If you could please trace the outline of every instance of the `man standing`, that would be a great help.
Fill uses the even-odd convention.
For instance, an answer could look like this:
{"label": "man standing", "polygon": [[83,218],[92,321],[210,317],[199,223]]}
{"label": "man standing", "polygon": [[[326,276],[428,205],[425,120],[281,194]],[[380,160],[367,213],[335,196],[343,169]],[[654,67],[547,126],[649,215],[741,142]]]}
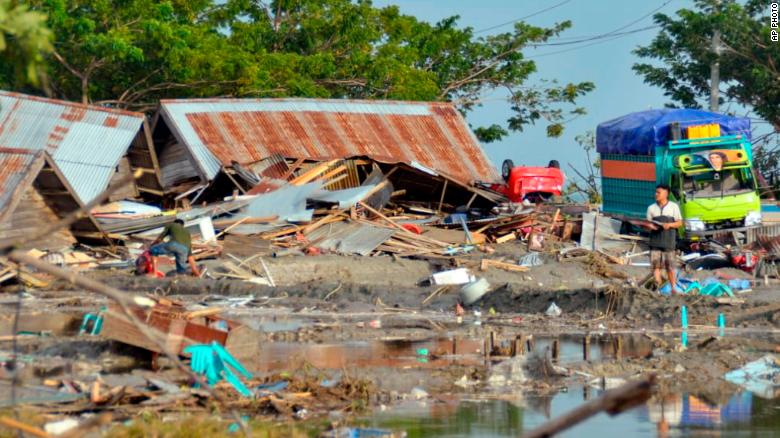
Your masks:
{"label": "man standing", "polygon": [[[200,272],[192,255],[191,246],[191,236],[184,226],[184,222],[177,218],[173,223],[166,225],[163,231],[160,235],[152,244],[150,251],[152,258],[152,272],[157,272],[157,256],[164,255],[171,255],[175,257],[176,270],[178,274],[184,274],[186,270],[184,263],[186,259],[191,268],[193,276],[200,277]],[[163,242],[163,239],[169,236],[171,237],[167,242]]]}
{"label": "man standing", "polygon": [[656,283],[660,286],[662,282],[662,269],[666,270],[671,288],[671,294],[679,293],[676,289],[675,266],[675,254],[677,229],[682,226],[682,216],[678,205],[668,199],[670,191],[669,185],[659,184],[655,191],[655,202],[647,208],[647,220],[653,223],[649,227],[651,231],[649,242],[651,262]]}

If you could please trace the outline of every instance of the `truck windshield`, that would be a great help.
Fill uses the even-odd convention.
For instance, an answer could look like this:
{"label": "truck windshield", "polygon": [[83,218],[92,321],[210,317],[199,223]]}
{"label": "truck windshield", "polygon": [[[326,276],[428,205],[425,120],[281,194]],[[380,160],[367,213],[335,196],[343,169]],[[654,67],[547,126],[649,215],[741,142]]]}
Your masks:
{"label": "truck windshield", "polygon": [[750,192],[755,190],[755,185],[753,177],[749,169],[732,169],[718,172],[712,171],[691,175],[683,174],[683,189],[687,197],[695,198],[698,197],[718,197],[726,195],[733,195]]}

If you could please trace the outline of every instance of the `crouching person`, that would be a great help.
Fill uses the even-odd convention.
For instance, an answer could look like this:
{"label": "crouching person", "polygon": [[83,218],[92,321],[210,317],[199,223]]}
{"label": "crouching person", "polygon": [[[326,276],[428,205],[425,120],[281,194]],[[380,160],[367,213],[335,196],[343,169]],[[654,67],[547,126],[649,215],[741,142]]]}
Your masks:
{"label": "crouching person", "polygon": [[[161,234],[152,244],[150,251],[152,258],[152,264],[153,272],[157,272],[157,257],[161,255],[173,256],[175,260],[176,270],[177,274],[186,274],[185,259],[191,268],[193,276],[200,277],[201,273],[192,254],[191,245],[191,236],[184,226],[184,222],[177,218],[174,222],[166,226]],[[169,237],[167,242],[162,241],[167,237]]]}

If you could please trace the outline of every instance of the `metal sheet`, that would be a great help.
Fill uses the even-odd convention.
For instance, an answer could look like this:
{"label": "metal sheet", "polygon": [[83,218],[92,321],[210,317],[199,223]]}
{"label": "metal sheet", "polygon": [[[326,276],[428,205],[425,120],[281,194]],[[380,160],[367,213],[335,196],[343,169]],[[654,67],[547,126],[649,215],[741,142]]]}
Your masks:
{"label": "metal sheet", "polygon": [[57,165],[63,172],[82,202],[88,202],[105,189],[121,157],[125,154],[141,127],[144,119],[143,114],[109,109],[0,91],[0,147],[32,150],[45,150],[52,154]]}
{"label": "metal sheet", "polygon": [[395,234],[396,230],[368,225],[355,222],[350,223],[342,222],[337,222],[320,227],[307,235],[307,237],[315,246],[319,248],[344,254],[356,254],[367,256],[379,246],[390,238]]}
{"label": "metal sheet", "polygon": [[361,156],[366,156],[381,162],[417,163],[465,184],[475,181],[494,182],[500,180],[497,170],[489,160],[465,121],[452,104],[439,102],[413,103],[409,102],[294,99],[209,99],[205,100],[161,100],[161,115],[180,142],[187,145],[205,176],[213,180],[221,167],[234,161],[244,164],[253,163],[275,154],[290,158],[303,158],[320,161]]}
{"label": "metal sheet", "polygon": [[28,153],[19,153],[6,149],[0,151],[0,215],[4,215],[10,205],[15,192],[21,188],[22,181],[24,180],[34,163],[36,158],[36,154]]}
{"label": "metal sheet", "polygon": [[312,200],[324,202],[334,203],[338,204],[339,208],[345,209],[355,205],[366,197],[369,192],[375,189],[376,184],[341,190],[331,191],[323,190],[312,193],[308,198]]}
{"label": "metal sheet", "polygon": [[306,210],[306,201],[309,196],[316,191],[321,189],[321,184],[317,182],[296,186],[284,186],[275,191],[259,195],[249,200],[249,203],[244,211],[235,217],[267,217],[278,216],[279,220],[285,220],[291,222],[307,222],[312,220],[313,210]]}

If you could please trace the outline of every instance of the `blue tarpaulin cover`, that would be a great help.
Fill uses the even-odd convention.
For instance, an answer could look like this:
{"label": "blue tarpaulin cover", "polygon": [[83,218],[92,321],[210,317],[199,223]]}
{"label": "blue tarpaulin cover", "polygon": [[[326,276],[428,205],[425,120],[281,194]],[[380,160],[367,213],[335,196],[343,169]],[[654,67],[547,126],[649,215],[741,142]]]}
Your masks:
{"label": "blue tarpaulin cover", "polygon": [[652,155],[656,146],[666,145],[671,138],[669,126],[673,122],[679,122],[682,129],[692,125],[720,124],[721,135],[742,135],[750,140],[750,122],[748,118],[737,117],[705,111],[692,109],[658,109],[632,113],[618,118],[601,123],[597,126],[596,140],[597,152],[601,153],[643,155]]}

